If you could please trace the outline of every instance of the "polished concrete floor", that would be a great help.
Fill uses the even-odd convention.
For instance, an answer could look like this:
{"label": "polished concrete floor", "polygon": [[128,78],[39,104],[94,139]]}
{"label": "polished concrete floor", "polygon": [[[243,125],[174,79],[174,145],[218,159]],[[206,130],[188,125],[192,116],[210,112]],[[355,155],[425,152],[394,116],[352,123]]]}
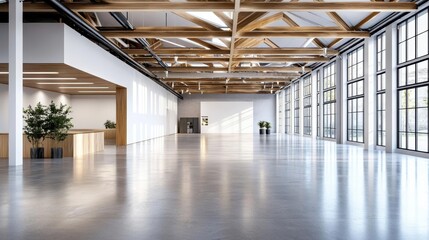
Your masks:
{"label": "polished concrete floor", "polygon": [[26,160],[23,168],[8,168],[5,160],[0,161],[0,239],[74,239],[293,239],[411,239],[429,239],[429,160],[397,154],[386,154],[381,151],[365,151],[358,146],[337,145],[332,142],[282,135],[265,136],[232,134],[214,135],[175,135],[135,144],[119,149],[112,147],[97,155],[80,159],[46,160]]}

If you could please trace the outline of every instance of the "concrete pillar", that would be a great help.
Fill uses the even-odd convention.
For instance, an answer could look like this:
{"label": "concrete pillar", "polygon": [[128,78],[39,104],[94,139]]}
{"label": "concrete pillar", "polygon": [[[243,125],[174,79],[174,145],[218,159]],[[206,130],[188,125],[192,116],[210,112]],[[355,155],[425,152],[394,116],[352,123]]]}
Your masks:
{"label": "concrete pillar", "polygon": [[376,115],[375,111],[376,99],[375,100],[376,94],[375,82],[376,64],[375,60],[376,52],[375,43],[374,38],[366,38],[364,45],[364,149],[375,149],[376,131]]}
{"label": "concrete pillar", "polygon": [[397,58],[396,46],[397,42],[397,35],[396,24],[386,26],[386,148],[386,152],[394,152],[397,148],[397,105],[396,107],[397,99],[397,89],[396,82],[397,76],[396,72]]}
{"label": "concrete pillar", "polygon": [[22,13],[23,3],[18,0],[13,1],[9,1],[9,78],[9,84],[8,82],[9,92],[8,96],[9,102],[9,166],[18,166],[23,164],[23,111],[22,113],[23,105],[23,11]]}

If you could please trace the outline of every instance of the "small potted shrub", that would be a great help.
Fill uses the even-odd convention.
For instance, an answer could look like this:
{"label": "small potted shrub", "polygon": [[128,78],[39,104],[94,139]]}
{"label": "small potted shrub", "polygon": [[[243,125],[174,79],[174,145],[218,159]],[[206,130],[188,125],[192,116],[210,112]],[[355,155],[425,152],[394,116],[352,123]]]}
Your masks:
{"label": "small potted shrub", "polygon": [[265,122],[266,134],[270,134],[270,130],[271,126],[270,122]]}
{"label": "small potted shrub", "polygon": [[31,143],[32,147],[30,150],[30,158],[35,159],[40,158],[44,158],[44,149],[42,143],[47,135],[46,112],[46,107],[39,102],[34,108],[30,105],[23,111],[24,115],[23,117],[25,124],[23,131],[26,136],[27,140]]}
{"label": "small potted shrub", "polygon": [[265,121],[259,121],[258,124],[260,128],[259,131],[260,134],[265,134],[266,132]]}
{"label": "small potted shrub", "polygon": [[71,112],[71,107],[61,103],[58,107],[52,100],[50,104],[47,108],[47,116],[46,120],[48,132],[47,130],[47,137],[51,139],[55,142],[54,147],[51,148],[51,158],[63,158],[63,148],[59,147],[59,143],[63,141],[68,137],[68,131],[74,126],[71,122],[72,118],[69,116]]}
{"label": "small potted shrub", "polygon": [[112,121],[108,120],[104,123],[105,128],[108,129],[115,129],[116,127],[116,123]]}

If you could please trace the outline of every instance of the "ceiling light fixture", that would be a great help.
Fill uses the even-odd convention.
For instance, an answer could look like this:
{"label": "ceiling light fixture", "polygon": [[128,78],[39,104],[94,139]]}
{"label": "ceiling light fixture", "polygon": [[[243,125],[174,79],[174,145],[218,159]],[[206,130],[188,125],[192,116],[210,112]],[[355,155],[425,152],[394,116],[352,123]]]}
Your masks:
{"label": "ceiling light fixture", "polygon": [[77,91],[80,93],[116,93],[116,91]]}
{"label": "ceiling light fixture", "polygon": [[[39,75],[55,75],[60,73],[58,72],[23,72],[23,74]],[[5,75],[9,74],[9,72],[0,72],[0,75]]]}
{"label": "ceiling light fixture", "polygon": [[43,85],[90,85],[95,83],[85,82],[40,82],[36,84]]}
{"label": "ceiling light fixture", "polygon": [[110,87],[59,87],[59,89],[107,89]]}
{"label": "ceiling light fixture", "polygon": [[54,80],[77,80],[77,78],[64,77],[56,78],[28,78],[24,77],[23,80],[45,80],[49,81]]}

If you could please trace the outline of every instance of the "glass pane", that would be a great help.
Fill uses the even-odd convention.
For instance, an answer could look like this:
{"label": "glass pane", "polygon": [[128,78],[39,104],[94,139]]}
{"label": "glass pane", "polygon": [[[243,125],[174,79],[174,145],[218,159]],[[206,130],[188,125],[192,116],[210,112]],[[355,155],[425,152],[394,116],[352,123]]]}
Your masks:
{"label": "glass pane", "polygon": [[415,35],[415,24],[416,26],[415,18],[413,17],[408,20],[407,21],[407,37],[408,39],[414,37]]}
{"label": "glass pane", "polygon": [[357,111],[359,111],[363,112],[364,110],[364,100],[363,102],[364,99],[363,98],[359,98],[358,101],[358,106]]}
{"label": "glass pane", "polygon": [[358,83],[357,81],[357,93],[358,95],[362,95],[364,90],[364,86],[363,83],[364,83],[363,81],[359,81]]}
{"label": "glass pane", "polygon": [[407,135],[407,139],[408,149],[411,150],[415,150],[416,137],[415,133],[408,133]]}
{"label": "glass pane", "polygon": [[415,38],[415,37],[408,40],[407,41],[407,60],[411,60],[414,59],[416,54],[415,55],[416,50],[415,45]]}
{"label": "glass pane", "polygon": [[408,109],[407,112],[407,132],[415,132],[416,130],[415,126],[416,122],[415,115],[415,109]]}
{"label": "glass pane", "polygon": [[427,107],[428,105],[428,86],[424,87],[417,88],[417,107]]}
{"label": "glass pane", "polygon": [[406,129],[406,110],[400,110],[399,113],[399,131],[405,131]]}
{"label": "glass pane", "polygon": [[417,150],[420,151],[424,152],[428,152],[428,134],[418,134],[417,137],[418,137],[417,140]]}
{"label": "glass pane", "polygon": [[402,90],[400,91],[399,92],[399,97],[400,109],[406,108],[407,104],[406,90]]}
{"label": "glass pane", "polygon": [[364,128],[364,116],[363,112],[359,112],[358,115],[357,129],[363,130]]}
{"label": "glass pane", "polygon": [[399,63],[402,63],[406,61],[406,42],[403,42],[399,44],[399,58],[398,56],[399,60]]}
{"label": "glass pane", "polygon": [[414,84],[415,82],[415,65],[411,65],[407,67],[407,84]]}
{"label": "glass pane", "polygon": [[406,40],[406,23],[401,23],[403,24],[399,25],[399,42],[402,42]]}
{"label": "glass pane", "polygon": [[420,62],[417,65],[417,74],[418,72],[417,79],[418,77],[417,82],[424,82],[428,81],[428,60]]}
{"label": "glass pane", "polygon": [[428,54],[428,33],[426,32],[421,34],[417,36],[417,47],[418,45],[417,53],[417,57],[420,57]]}
{"label": "glass pane", "polygon": [[418,34],[428,30],[428,14],[427,10],[423,12],[419,14],[418,13],[417,20],[417,32]]}
{"label": "glass pane", "polygon": [[415,102],[415,89],[410,89],[408,90],[407,91],[407,108],[414,108],[416,103]]}
{"label": "glass pane", "polygon": [[404,148],[405,150],[406,146],[406,133],[402,132],[400,132],[399,135],[399,146],[400,148]]}
{"label": "glass pane", "polygon": [[363,131],[358,131],[357,134],[358,132],[358,136],[356,137],[358,137],[357,141],[360,142],[364,142],[364,136]]}
{"label": "glass pane", "polygon": [[406,83],[406,69],[405,67],[400,69],[399,70],[399,86],[404,86]]}
{"label": "glass pane", "polygon": [[418,119],[417,126],[417,132],[424,133],[428,133],[428,108],[419,108],[421,109],[417,109],[417,115]]}

